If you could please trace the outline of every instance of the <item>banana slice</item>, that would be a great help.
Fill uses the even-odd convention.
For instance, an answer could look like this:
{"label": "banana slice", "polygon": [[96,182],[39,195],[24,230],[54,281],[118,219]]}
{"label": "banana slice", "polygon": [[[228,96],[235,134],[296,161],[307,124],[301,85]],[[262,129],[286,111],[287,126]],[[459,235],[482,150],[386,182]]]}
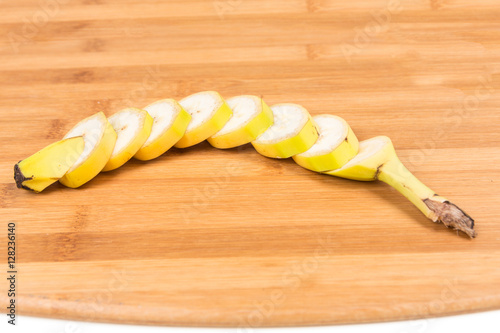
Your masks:
{"label": "banana slice", "polygon": [[158,157],[163,154],[182,138],[192,117],[182,107],[178,102],[172,99],[164,99],[153,103],[144,108],[154,120],[150,136],[134,157],[140,160],[150,160]]}
{"label": "banana slice", "polygon": [[226,123],[231,117],[232,111],[222,97],[216,91],[206,91],[191,95],[183,99],[179,102],[186,111],[191,115],[192,119],[188,126],[185,134],[174,146],[178,148],[184,148],[192,146],[205,140],[216,133],[223,128]]}
{"label": "banana slice", "polygon": [[299,105],[290,103],[285,103],[281,104],[277,104],[271,107],[274,119],[274,123],[265,132],[252,142],[255,149],[262,155],[273,158],[287,158],[304,152],[311,148],[318,138],[318,132],[315,126],[314,122],[306,109]]}
{"label": "banana slice", "polygon": [[85,146],[82,153],[74,164],[69,170],[59,181],[64,185],[72,188],[76,188],[86,183],[95,177],[104,167],[107,163],[113,151],[118,136],[102,111],[81,121],[66,134],[65,138],[69,138],[82,135],[85,141]]}
{"label": "banana slice", "polygon": [[404,166],[397,156],[392,143],[388,137],[380,136],[360,142],[359,147],[359,153],[341,168],[326,172],[327,174],[350,179],[362,181],[368,181],[379,180],[384,182],[396,189],[416,206],[426,217],[434,222],[441,222],[447,227],[462,231],[472,238],[476,236],[474,228],[474,220],[467,214],[457,206],[445,198],[437,194],[418,179]]}
{"label": "banana slice", "polygon": [[33,155],[17,163],[14,168],[14,177],[17,187],[36,192],[40,192],[50,185],[57,181],[66,174],[78,159],[84,149],[84,138],[79,136],[59,141],[52,144],[44,148]]}
{"label": "banana slice", "polygon": [[344,178],[361,181],[371,181],[376,180],[379,172],[379,167],[387,161],[397,155],[396,154],[391,141],[387,136],[378,136],[359,143],[359,151],[356,156],[349,161],[340,168],[324,172],[326,174],[332,175]]}
{"label": "banana slice", "polygon": [[263,100],[257,96],[247,95],[232,97],[226,101],[233,113],[232,117],[229,120],[219,132],[206,140],[214,147],[223,149],[235,147],[246,144],[254,140],[261,134],[267,130],[273,123],[273,115],[271,110]]}
{"label": "banana slice", "polygon": [[117,138],[115,146],[111,156],[109,160],[102,171],[108,171],[116,169],[124,164],[137,153],[149,137],[152,129],[153,119],[147,111],[135,108],[127,108],[116,113],[107,119],[108,120],[117,134]]}
{"label": "banana slice", "polygon": [[337,116],[325,114],[312,117],[319,131],[319,137],[315,144],[310,149],[303,153],[293,156],[294,161],[301,166],[312,171],[320,172],[340,168],[358,153],[359,143],[357,138],[352,130],[345,120]]}

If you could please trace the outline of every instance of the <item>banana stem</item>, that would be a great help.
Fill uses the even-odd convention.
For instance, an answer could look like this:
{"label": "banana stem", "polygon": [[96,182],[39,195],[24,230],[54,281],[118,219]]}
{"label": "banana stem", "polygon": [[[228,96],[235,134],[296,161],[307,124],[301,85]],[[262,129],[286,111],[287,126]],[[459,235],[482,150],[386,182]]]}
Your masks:
{"label": "banana stem", "polygon": [[476,237],[476,232],[473,230],[474,226],[474,220],[457,206],[437,194],[419,180],[403,165],[399,159],[396,158],[388,161],[379,167],[376,178],[388,184],[397,190],[413,203],[425,216],[434,222],[441,222],[447,227],[462,231],[472,238]]}
{"label": "banana stem", "polygon": [[397,190],[413,203],[426,216],[435,222],[434,214],[424,202],[423,200],[434,196],[434,192],[419,180],[401,163],[399,159],[394,159],[385,163],[378,169],[379,171],[377,177],[380,180],[388,184]]}

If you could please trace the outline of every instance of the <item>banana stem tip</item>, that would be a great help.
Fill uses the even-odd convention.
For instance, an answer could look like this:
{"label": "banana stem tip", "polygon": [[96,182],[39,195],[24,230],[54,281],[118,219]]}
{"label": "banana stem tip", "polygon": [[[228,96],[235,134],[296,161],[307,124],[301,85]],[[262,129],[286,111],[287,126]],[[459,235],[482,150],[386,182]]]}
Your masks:
{"label": "banana stem tip", "polygon": [[424,202],[427,206],[435,215],[435,222],[442,222],[446,226],[463,232],[471,238],[475,238],[477,234],[474,230],[474,220],[467,214],[456,205],[446,200],[442,202],[430,199],[425,199]]}

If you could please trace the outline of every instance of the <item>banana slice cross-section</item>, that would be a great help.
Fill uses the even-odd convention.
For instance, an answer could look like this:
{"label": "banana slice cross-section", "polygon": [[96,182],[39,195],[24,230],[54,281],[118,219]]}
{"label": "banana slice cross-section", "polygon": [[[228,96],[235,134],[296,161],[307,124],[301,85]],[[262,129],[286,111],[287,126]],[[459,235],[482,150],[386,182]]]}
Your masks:
{"label": "banana slice cross-section", "polygon": [[149,115],[147,111],[135,108],[127,108],[116,113],[107,119],[108,120],[117,134],[117,140],[112,154],[103,171],[108,171],[116,169],[124,164],[133,157],[146,141],[150,135],[153,123],[153,118]]}
{"label": "banana slice cross-section", "polygon": [[345,120],[337,116],[325,114],[314,116],[313,118],[319,133],[318,139],[310,149],[303,153],[293,156],[294,161],[301,166],[312,171],[320,172],[340,168],[358,153],[359,144],[357,138],[352,130]]}
{"label": "banana slice cross-section", "polygon": [[144,108],[150,115],[153,119],[153,123],[150,135],[146,141],[134,157],[140,160],[150,160],[158,157],[167,151],[182,138],[192,117],[182,108],[178,102],[172,99],[164,99],[153,103]]}
{"label": "banana slice cross-section", "polygon": [[214,91],[206,91],[191,95],[183,99],[179,102],[186,111],[190,114],[192,118],[183,137],[174,146],[178,148],[184,148],[192,146],[205,140],[215,134],[225,126],[226,122],[232,117],[232,111],[220,94]]}
{"label": "banana slice cross-section", "polygon": [[86,183],[95,177],[102,170],[109,160],[115,146],[117,135],[104,113],[100,112],[85,119],[80,122],[68,132],[64,138],[69,138],[82,135],[85,141],[85,146],[83,151],[79,158],[64,176],[59,181],[64,185],[72,188],[76,188]]}
{"label": "banana slice cross-section", "polygon": [[462,231],[472,238],[476,236],[474,228],[474,220],[457,206],[445,198],[437,194],[418,179],[404,166],[397,156],[391,140],[385,136],[379,136],[359,143],[359,153],[342,167],[336,170],[325,172],[327,174],[350,179],[364,181],[380,180],[388,184],[397,190],[415,205],[426,217],[434,222],[441,222],[447,227]]}
{"label": "banana slice cross-section", "polygon": [[17,163],[14,168],[14,176],[17,187],[36,192],[40,192],[50,185],[56,182],[65,175],[78,159],[83,151],[85,142],[83,138],[79,136],[55,142],[39,151],[33,155]]}
{"label": "banana slice cross-section", "polygon": [[222,149],[231,148],[246,144],[256,139],[261,134],[267,130],[273,123],[273,113],[267,104],[260,97],[249,95],[243,95],[230,98],[226,102],[231,109],[233,114],[229,120],[220,131],[206,140],[214,147]]}
{"label": "banana slice cross-section", "polygon": [[277,104],[271,107],[273,114],[274,123],[265,132],[252,142],[255,149],[262,155],[273,158],[287,158],[304,152],[311,148],[318,138],[318,132],[315,126],[314,122],[306,109],[298,104],[287,103]]}

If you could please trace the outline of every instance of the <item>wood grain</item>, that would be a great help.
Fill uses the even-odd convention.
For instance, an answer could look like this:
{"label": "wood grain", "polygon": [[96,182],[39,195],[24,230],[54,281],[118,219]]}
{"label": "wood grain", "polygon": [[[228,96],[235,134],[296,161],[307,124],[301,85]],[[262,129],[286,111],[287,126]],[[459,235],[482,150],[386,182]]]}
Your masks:
{"label": "wood grain", "polygon": [[[500,194],[498,190],[500,155],[500,5],[493,0],[377,1],[298,0],[172,1],[53,0],[47,9],[34,0],[0,1],[0,185],[1,253],[6,253],[7,222],[16,222],[19,281],[19,314],[83,320],[164,325],[257,327],[369,322],[430,317],[500,308]],[[380,134],[391,137],[403,162],[427,185],[454,201],[476,219],[478,237],[472,241],[428,220],[402,196],[382,183],[360,183],[307,172],[289,160],[274,160],[261,157],[249,146],[222,152],[204,143],[186,150],[175,149],[148,164],[134,160],[114,172],[102,174],[80,189],[72,190],[57,184],[38,196],[16,188],[12,175],[13,164],[63,136],[77,121],[99,110],[109,115],[126,106],[142,106],[161,98],[178,98],[207,89],[219,91],[225,97],[241,94],[262,95],[268,103],[293,102],[302,104],[313,114],[330,113],[345,117],[361,140]]]}

